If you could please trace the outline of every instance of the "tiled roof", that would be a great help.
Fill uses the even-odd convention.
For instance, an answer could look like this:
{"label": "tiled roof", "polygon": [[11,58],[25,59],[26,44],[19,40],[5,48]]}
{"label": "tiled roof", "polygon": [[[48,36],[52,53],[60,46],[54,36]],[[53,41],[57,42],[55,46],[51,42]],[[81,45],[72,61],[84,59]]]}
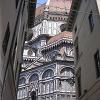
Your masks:
{"label": "tiled roof", "polygon": [[53,12],[57,11],[61,12],[65,12],[69,13],[72,1],[73,0],[50,0],[49,7],[49,11],[55,11]]}
{"label": "tiled roof", "polygon": [[39,15],[43,14],[45,7],[48,8],[48,11],[53,12],[65,12],[69,13],[72,1],[73,0],[50,0],[49,5],[45,5],[47,4],[45,3],[36,8],[36,10],[35,17]]}
{"label": "tiled roof", "polygon": [[63,38],[72,37],[72,33],[67,31],[63,31],[65,32],[62,32],[56,35],[49,39],[50,40],[46,43],[49,44],[50,44],[59,40]]}

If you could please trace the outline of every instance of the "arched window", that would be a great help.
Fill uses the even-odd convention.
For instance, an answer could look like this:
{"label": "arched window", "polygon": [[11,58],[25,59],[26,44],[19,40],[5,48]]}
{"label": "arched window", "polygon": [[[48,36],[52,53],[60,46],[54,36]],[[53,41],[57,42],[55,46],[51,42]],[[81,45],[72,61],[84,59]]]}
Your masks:
{"label": "arched window", "polygon": [[[62,92],[68,92],[73,91],[74,87],[74,69],[73,69],[69,67],[67,67],[63,68],[60,72],[60,74],[62,78],[62,80],[60,80],[60,84],[59,85]],[[64,78],[63,79],[63,77],[64,77]]]}
{"label": "arched window", "polygon": [[51,52],[50,51],[49,56],[51,60],[56,60],[58,56],[59,58],[61,55],[59,51],[57,50],[55,50]]}
{"label": "arched window", "polygon": [[19,85],[25,84],[26,80],[24,77],[20,79],[19,80]]}
{"label": "arched window", "polygon": [[49,69],[47,70],[43,73],[42,78],[43,79],[49,78],[54,76],[54,74],[53,70]]}
{"label": "arched window", "polygon": [[34,74],[30,77],[29,82],[31,82],[39,80],[39,78],[38,74]]}
{"label": "arched window", "polygon": [[28,92],[27,94],[27,88],[25,87],[18,89],[17,98],[20,99],[27,97]]}
{"label": "arched window", "polygon": [[67,47],[67,56],[72,56],[73,57],[74,55],[73,52],[74,54],[73,49],[74,48],[68,47]]}
{"label": "arched window", "polygon": [[74,70],[73,69],[69,67],[67,67],[63,68],[60,72],[61,77],[62,76],[66,76],[70,78],[73,77],[74,73]]}
{"label": "arched window", "polygon": [[27,53],[28,56],[35,56],[35,52],[31,49],[29,49]]}

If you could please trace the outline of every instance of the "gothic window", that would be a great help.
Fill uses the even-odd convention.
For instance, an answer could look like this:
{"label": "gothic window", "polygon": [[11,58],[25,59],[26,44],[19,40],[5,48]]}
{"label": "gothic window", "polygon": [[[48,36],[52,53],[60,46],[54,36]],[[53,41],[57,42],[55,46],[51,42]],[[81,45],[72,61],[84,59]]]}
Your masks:
{"label": "gothic window", "polygon": [[[53,91],[53,82],[47,82],[46,84],[46,82],[42,84],[43,88],[43,93],[48,93]],[[54,74],[53,70],[49,69],[45,71],[42,76],[42,79],[46,79],[54,76]]]}
{"label": "gothic window", "polygon": [[96,68],[96,72],[97,78],[100,77],[100,53],[98,49],[94,56],[95,64]]}
{"label": "gothic window", "polygon": [[31,82],[39,80],[39,78],[38,74],[34,74],[30,77],[29,82]]}
{"label": "gothic window", "polygon": [[60,85],[60,90],[63,92],[68,92],[73,91],[74,83],[74,70],[72,68],[66,67],[64,68],[60,71],[60,73],[61,77],[59,87]]}
{"label": "gothic window", "polygon": [[60,73],[62,77],[63,76],[67,76],[69,78],[73,77],[74,73],[74,70],[68,67],[66,67],[62,69]]}
{"label": "gothic window", "polygon": [[53,70],[49,69],[47,70],[43,73],[42,78],[43,79],[49,78],[54,76],[54,74]]}
{"label": "gothic window", "polygon": [[25,84],[26,80],[24,77],[19,80],[19,85]]}

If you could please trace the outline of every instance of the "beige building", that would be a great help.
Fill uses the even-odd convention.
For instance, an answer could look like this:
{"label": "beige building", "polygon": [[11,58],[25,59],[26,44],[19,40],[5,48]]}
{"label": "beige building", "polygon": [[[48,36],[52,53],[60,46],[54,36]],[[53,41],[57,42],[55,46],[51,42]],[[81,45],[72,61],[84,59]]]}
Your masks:
{"label": "beige building", "polygon": [[[25,39],[25,35],[27,27],[27,26],[31,27],[33,24],[34,15],[33,17],[31,13],[33,10],[34,12],[35,5],[35,3],[33,8],[31,8],[31,2],[33,2],[36,0],[33,0],[30,2],[23,0],[0,0],[0,100],[16,100],[16,92],[19,73],[21,69],[20,68],[22,56],[23,44]],[[30,19],[30,17],[32,18],[28,21],[28,16]],[[27,25],[27,21],[28,23],[28,25]]]}
{"label": "beige building", "polygon": [[77,100],[100,100],[100,0],[73,0],[71,9],[70,16],[68,20],[67,30],[73,31],[74,46],[75,50],[75,57],[76,75],[76,82],[77,96]]}

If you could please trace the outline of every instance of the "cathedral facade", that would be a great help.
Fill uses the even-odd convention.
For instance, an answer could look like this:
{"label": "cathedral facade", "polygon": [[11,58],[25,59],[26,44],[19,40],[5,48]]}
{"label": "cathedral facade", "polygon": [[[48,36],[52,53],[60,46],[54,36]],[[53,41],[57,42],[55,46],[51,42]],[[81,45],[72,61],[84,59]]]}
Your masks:
{"label": "cathedral facade", "polygon": [[[75,100],[75,83],[74,79],[75,75],[74,66],[73,44],[72,37],[72,33],[63,30],[65,30],[64,24],[65,24],[64,18],[68,18],[63,14],[59,15],[61,12],[60,10],[55,12],[55,9],[52,9],[51,5],[56,8],[57,8],[57,3],[60,8],[65,7],[60,5],[60,4],[61,3],[66,4],[65,2],[71,2],[71,0],[60,0],[55,0],[55,4],[51,2],[53,2],[53,0],[48,0],[46,4],[40,6],[41,7],[42,6],[43,8],[43,12],[44,10],[47,11],[42,13],[44,14],[46,13],[50,15],[43,15],[39,13],[39,16],[37,11],[39,7],[38,7],[36,11],[36,18],[39,18],[41,15],[44,17],[48,17],[48,20],[45,18],[39,20],[37,20],[41,22],[37,23],[35,21],[35,27],[32,28],[34,37],[29,41],[28,40],[25,44],[23,55],[22,71],[20,75],[18,90],[17,99],[20,100]],[[60,21],[58,16],[57,18],[58,15],[60,16],[61,20]],[[51,24],[51,28],[49,28],[49,24]],[[56,23],[56,28],[54,25],[54,23]],[[51,15],[50,14],[55,17],[50,17]],[[55,29],[57,33],[55,33]],[[51,30],[52,28],[52,31],[48,31]],[[60,3],[59,4],[58,1],[60,2]],[[49,13],[48,11],[49,8]]]}
{"label": "cathedral facade", "polygon": [[48,34],[52,36],[53,36],[60,33],[61,32],[60,28],[64,29],[62,28],[64,28],[64,23],[65,25],[69,14],[69,13],[72,1],[73,0],[47,0],[47,1],[46,3],[41,5],[42,6],[37,7],[35,17],[35,23],[34,23],[35,25],[32,29],[34,34],[34,38],[35,37],[41,34]]}

